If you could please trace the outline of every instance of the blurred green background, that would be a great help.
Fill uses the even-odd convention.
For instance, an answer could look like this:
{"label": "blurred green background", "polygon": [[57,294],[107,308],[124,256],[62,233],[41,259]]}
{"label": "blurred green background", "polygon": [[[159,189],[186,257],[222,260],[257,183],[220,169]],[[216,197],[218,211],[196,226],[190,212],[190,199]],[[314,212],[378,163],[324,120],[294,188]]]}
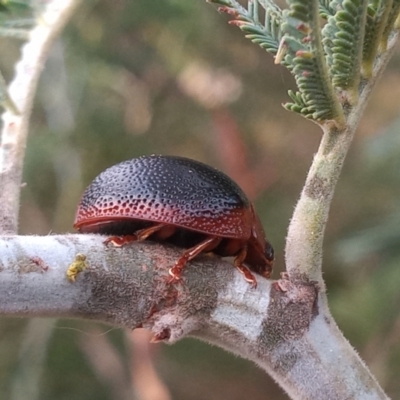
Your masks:
{"label": "blurred green background", "polygon": [[[90,0],[81,6],[52,50],[41,79],[35,102],[25,163],[20,225],[20,234],[42,234],[71,232],[76,206],[85,187],[99,172],[117,162],[144,154],[160,153],[185,156],[206,162],[224,171],[238,182],[255,202],[269,238],[276,250],[275,279],[283,268],[283,248],[288,223],[321,135],[317,126],[283,109],[281,104],[288,100],[287,90],[295,88],[293,78],[283,67],[275,66],[271,56],[245,39],[238,29],[227,24],[227,19],[203,0]],[[279,387],[255,365],[191,338],[172,346],[146,345],[148,338],[142,332],[133,337],[121,330],[82,321],[31,321],[2,318],[0,326],[0,399],[196,400],[289,399]],[[332,311],[339,325],[392,398],[400,398],[400,313],[400,106],[400,54],[398,50],[376,89],[363,118],[334,198],[325,240],[324,271]],[[19,41],[1,38],[0,43],[0,67],[8,81],[12,78],[14,64],[19,54]]]}

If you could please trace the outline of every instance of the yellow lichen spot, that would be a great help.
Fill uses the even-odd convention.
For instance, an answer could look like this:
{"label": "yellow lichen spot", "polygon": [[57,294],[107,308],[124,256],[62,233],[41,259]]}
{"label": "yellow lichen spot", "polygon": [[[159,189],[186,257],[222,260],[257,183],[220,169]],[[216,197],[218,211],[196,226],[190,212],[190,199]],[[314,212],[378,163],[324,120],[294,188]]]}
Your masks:
{"label": "yellow lichen spot", "polygon": [[89,266],[86,262],[86,256],[80,253],[76,254],[75,259],[69,266],[66,273],[68,280],[75,283],[77,275],[83,271]]}

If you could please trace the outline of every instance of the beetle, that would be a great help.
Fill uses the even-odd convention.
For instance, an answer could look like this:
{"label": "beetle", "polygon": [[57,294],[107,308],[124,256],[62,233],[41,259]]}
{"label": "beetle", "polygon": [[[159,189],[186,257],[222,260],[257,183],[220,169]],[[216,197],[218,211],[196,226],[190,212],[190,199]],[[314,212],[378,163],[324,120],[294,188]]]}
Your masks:
{"label": "beetle", "polygon": [[170,282],[179,281],[185,264],[201,253],[210,252],[223,257],[234,256],[234,265],[254,288],[257,284],[253,272],[269,278],[274,258],[273,248],[266,238],[262,225],[253,205],[238,185],[224,173],[203,163],[186,158],[174,156],[152,155],[127,160],[109,168],[96,177],[86,189],[78,206],[74,226],[80,233],[97,233],[112,236],[105,241],[119,247],[133,240],[141,241],[150,238],[156,241],[165,241],[185,249],[181,256],[169,270]]}

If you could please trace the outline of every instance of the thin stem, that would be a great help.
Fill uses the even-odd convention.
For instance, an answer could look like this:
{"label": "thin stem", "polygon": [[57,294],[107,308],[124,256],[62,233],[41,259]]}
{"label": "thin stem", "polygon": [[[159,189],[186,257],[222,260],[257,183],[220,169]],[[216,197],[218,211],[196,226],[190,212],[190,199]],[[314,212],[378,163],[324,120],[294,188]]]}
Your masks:
{"label": "thin stem", "polygon": [[322,248],[324,232],[335,187],[337,182],[347,153],[372,90],[382,73],[395,48],[400,32],[396,32],[390,40],[387,51],[376,62],[372,78],[363,84],[358,103],[347,115],[345,127],[341,129],[331,124],[326,124],[322,126],[324,133],[317,153],[314,158],[302,192],[289,226],[286,247],[286,265],[289,275],[295,279],[299,278],[318,282],[322,289],[324,285],[321,272],[322,262]]}
{"label": "thin stem", "polygon": [[37,18],[37,24],[29,34],[29,41],[23,46],[21,59],[16,66],[16,75],[9,88],[9,94],[19,112],[18,114],[7,110],[3,115],[3,126],[1,134],[0,159],[0,205],[0,232],[11,234],[17,232],[20,193],[23,163],[28,132],[28,124],[31,112],[33,100],[39,77],[44,65],[45,60],[53,42],[58,36],[80,1],[76,0],[55,0],[48,2],[45,11]]}

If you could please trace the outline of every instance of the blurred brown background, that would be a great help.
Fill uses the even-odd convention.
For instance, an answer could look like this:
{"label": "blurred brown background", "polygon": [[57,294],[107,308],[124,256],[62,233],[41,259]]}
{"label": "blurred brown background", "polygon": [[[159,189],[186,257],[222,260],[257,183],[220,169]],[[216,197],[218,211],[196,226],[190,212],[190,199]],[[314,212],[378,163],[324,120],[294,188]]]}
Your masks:
{"label": "blurred brown background", "polygon": [[[71,232],[76,206],[85,187],[97,174],[110,165],[139,155],[156,153],[182,155],[206,162],[224,171],[237,181],[255,202],[269,238],[276,250],[275,279],[283,268],[283,249],[288,223],[321,135],[317,126],[283,109],[281,104],[288,100],[287,89],[294,89],[294,80],[283,67],[275,66],[271,56],[244,38],[238,29],[227,24],[227,19],[203,0],[103,0],[84,2],[51,53],[41,80],[34,107],[25,165],[20,234],[42,234]],[[86,322],[65,320],[32,322],[4,318],[0,325],[0,399],[84,399],[193,400],[288,399],[280,388],[253,364],[195,340],[187,339],[173,346],[146,345],[148,339],[139,334],[133,338],[120,330]],[[324,272],[332,311],[346,336],[357,349],[392,398],[400,398],[400,317],[399,313],[400,289],[400,52],[397,52],[372,97],[347,160],[333,203],[325,241]],[[18,56],[19,43],[10,39],[0,39],[0,67],[9,81],[13,75],[13,64]],[[150,355],[164,389],[148,363]],[[145,394],[150,387],[160,391]]]}

